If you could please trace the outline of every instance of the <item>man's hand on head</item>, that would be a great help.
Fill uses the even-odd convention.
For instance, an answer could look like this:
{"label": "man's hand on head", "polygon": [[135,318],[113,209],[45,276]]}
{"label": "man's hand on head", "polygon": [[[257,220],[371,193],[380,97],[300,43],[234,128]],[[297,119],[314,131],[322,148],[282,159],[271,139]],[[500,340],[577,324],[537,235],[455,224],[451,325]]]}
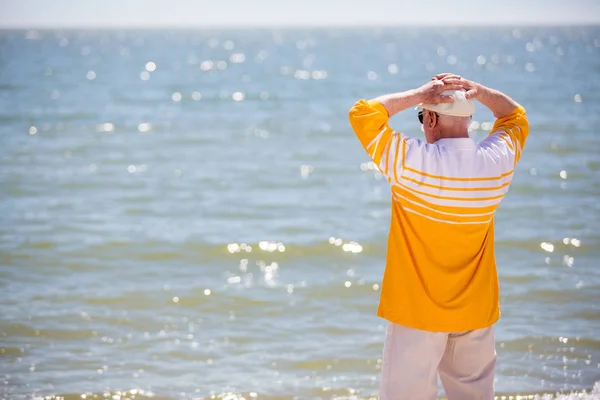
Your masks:
{"label": "man's hand on head", "polygon": [[518,105],[513,99],[501,92],[487,87],[477,82],[471,81],[453,73],[443,73],[435,75],[430,82],[438,82],[438,85],[442,84],[447,85],[458,86],[466,91],[465,95],[467,99],[475,99],[491,110],[496,118],[502,118],[513,112]]}
{"label": "man's hand on head", "polygon": [[417,89],[416,90],[421,103],[428,104],[448,103],[454,101],[453,96],[443,95],[441,93],[447,90],[454,90],[461,89],[462,85],[456,82],[448,82],[441,79],[436,79],[428,82]]}
{"label": "man's hand on head", "polygon": [[466,98],[469,99],[477,99],[477,98],[481,91],[482,85],[464,78],[458,75],[451,73],[441,73],[433,77],[431,81],[441,81],[447,84],[458,85],[466,91]]}
{"label": "man's hand on head", "polygon": [[442,74],[438,74],[431,78],[431,80],[443,80],[446,78],[455,78],[460,79],[461,77],[462,76],[451,73],[440,73]]}

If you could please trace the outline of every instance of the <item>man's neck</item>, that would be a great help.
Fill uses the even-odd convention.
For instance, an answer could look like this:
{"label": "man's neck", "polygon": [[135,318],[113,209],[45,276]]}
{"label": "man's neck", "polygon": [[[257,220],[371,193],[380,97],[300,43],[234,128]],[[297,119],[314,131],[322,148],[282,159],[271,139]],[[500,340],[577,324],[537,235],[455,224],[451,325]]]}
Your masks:
{"label": "man's neck", "polygon": [[468,131],[465,131],[461,132],[448,132],[441,135],[440,135],[439,139],[446,139],[465,138],[469,138],[469,136]]}

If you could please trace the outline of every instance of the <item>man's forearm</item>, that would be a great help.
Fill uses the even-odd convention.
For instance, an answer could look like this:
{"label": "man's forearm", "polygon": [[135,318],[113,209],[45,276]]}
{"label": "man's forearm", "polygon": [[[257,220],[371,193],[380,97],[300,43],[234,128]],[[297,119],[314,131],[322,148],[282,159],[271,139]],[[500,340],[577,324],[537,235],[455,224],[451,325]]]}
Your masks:
{"label": "man's forearm", "polygon": [[477,99],[478,101],[491,110],[496,118],[502,118],[510,114],[519,105],[508,96],[501,92],[481,85],[479,85]]}
{"label": "man's forearm", "polygon": [[388,112],[389,118],[396,114],[402,111],[415,106],[419,104],[422,100],[422,94],[416,89],[406,91],[397,93],[383,95],[373,99],[379,102],[385,107]]}

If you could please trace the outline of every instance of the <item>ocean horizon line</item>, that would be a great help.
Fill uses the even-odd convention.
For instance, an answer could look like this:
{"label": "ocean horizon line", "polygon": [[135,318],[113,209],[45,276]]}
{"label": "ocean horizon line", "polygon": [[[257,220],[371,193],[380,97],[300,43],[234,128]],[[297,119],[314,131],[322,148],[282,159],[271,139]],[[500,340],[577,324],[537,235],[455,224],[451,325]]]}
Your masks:
{"label": "ocean horizon line", "polygon": [[415,28],[531,28],[581,28],[600,27],[600,23],[588,22],[572,23],[541,22],[508,23],[501,22],[445,23],[369,23],[345,24],[334,23],[330,24],[227,24],[211,24],[207,25],[197,24],[176,25],[172,24],[119,24],[109,25],[99,24],[79,25],[75,24],[67,25],[48,25],[42,24],[20,25],[0,25],[0,31],[56,30],[185,30],[230,30],[251,29],[270,30],[274,29],[281,30],[312,29],[338,29],[342,30],[353,29],[392,29]]}

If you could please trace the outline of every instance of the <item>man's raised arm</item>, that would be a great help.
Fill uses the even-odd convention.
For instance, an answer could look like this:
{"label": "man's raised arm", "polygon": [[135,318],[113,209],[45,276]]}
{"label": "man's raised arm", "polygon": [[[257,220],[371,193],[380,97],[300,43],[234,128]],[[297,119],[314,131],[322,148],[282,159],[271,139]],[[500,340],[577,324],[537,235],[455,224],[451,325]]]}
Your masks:
{"label": "man's raised arm", "polygon": [[497,90],[489,88],[483,85],[452,74],[439,74],[433,80],[441,79],[448,83],[459,84],[467,91],[466,96],[471,99],[475,99],[491,110],[497,119],[490,133],[506,140],[511,144],[509,146],[515,154],[515,165],[519,159],[529,133],[529,125],[525,109],[521,105],[505,94]]}
{"label": "man's raised arm", "polygon": [[442,79],[430,81],[418,88],[396,93],[383,95],[369,100],[358,100],[349,111],[349,121],[360,142],[373,161],[386,176],[391,169],[396,169],[396,164],[402,161],[397,155],[397,149],[401,134],[394,132],[388,125],[389,118],[403,110],[413,107],[421,103],[435,103],[452,102],[454,97],[441,95],[442,91],[462,88],[461,84],[449,84]]}

